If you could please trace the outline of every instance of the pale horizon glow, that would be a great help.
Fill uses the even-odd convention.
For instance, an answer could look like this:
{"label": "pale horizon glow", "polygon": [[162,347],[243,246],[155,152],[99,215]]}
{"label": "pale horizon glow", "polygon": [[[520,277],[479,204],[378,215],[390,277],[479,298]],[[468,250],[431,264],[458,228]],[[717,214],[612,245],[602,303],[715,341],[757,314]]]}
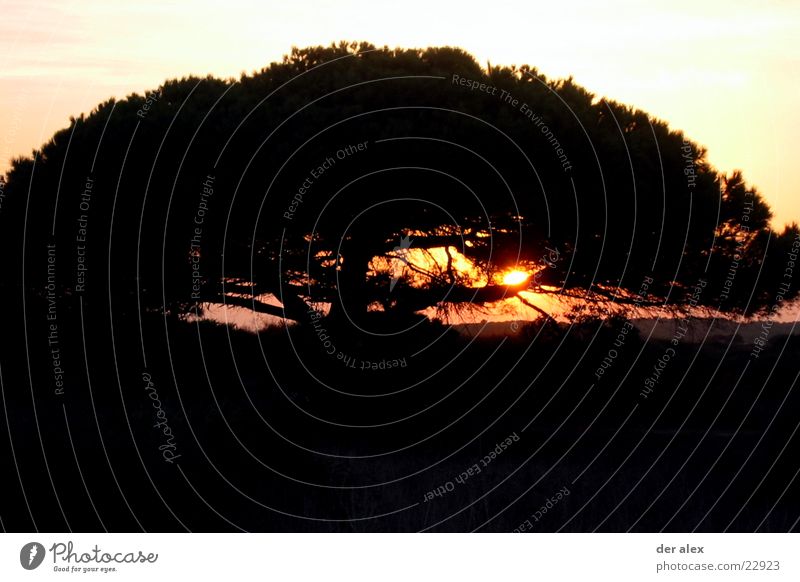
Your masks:
{"label": "pale horizon glow", "polygon": [[745,2],[666,0],[644,3],[627,0],[596,2],[568,0],[559,3],[442,1],[437,3],[412,0],[400,3],[354,1],[256,2],[74,0],[57,1],[0,0],[0,173],[7,171],[11,157],[29,154],[76,117],[105,100],[155,88],[168,78],[208,74],[228,78],[263,68],[297,46],[327,44],[341,40],[363,40],[392,47],[458,46],[472,53],[481,64],[530,64],[550,78],[570,77],[600,97],[613,99],[648,111],[709,149],[709,159],[720,171],[742,170],[748,182],[756,186],[773,208],[776,227],[800,218],[800,177],[792,166],[799,153],[800,118],[794,105],[800,95],[800,4],[782,1]]}

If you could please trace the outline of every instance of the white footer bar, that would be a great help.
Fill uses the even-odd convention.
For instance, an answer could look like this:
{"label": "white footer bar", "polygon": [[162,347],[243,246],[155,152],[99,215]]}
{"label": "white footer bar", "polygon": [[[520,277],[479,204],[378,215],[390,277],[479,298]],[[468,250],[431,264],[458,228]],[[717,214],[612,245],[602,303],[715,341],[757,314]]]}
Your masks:
{"label": "white footer bar", "polygon": [[670,580],[800,580],[800,537],[787,534],[427,534],[83,534],[0,534],[0,580],[126,580],[239,581],[254,580],[350,582],[371,581],[424,582],[430,581],[603,580],[623,581]]}

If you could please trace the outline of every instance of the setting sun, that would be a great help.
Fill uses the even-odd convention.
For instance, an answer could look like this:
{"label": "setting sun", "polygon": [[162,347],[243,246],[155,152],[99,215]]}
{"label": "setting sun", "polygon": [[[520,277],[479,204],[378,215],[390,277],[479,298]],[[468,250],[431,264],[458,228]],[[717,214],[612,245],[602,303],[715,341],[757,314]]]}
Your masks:
{"label": "setting sun", "polygon": [[527,281],[529,277],[529,273],[522,271],[514,270],[507,273],[503,276],[503,284],[507,285],[514,286],[522,284]]}

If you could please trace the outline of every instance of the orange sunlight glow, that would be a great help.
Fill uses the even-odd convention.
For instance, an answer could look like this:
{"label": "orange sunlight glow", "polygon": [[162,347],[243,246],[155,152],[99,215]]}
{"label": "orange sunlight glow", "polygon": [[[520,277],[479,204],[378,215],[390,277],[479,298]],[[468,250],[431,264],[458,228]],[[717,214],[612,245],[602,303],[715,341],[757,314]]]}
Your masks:
{"label": "orange sunlight glow", "polygon": [[511,286],[515,286],[520,285],[526,282],[530,276],[530,274],[526,272],[517,270],[513,270],[504,274],[503,279],[503,284]]}
{"label": "orange sunlight glow", "polygon": [[454,271],[459,276],[461,284],[472,287],[483,287],[490,284],[484,272],[478,269],[471,259],[460,252],[453,246],[447,247],[417,248],[401,249],[391,256],[376,256],[371,260],[369,275],[374,275],[379,273],[402,277],[412,286],[421,287],[430,283],[432,278],[444,276],[449,262]]}

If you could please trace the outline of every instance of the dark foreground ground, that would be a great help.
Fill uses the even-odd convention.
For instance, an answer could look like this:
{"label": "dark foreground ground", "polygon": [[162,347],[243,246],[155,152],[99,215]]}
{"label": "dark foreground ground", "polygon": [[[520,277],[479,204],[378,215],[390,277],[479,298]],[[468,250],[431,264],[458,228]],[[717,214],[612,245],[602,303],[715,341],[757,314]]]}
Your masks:
{"label": "dark foreground ground", "polygon": [[[797,379],[800,348],[797,338],[773,337],[756,359],[749,344],[714,340],[712,345],[647,341],[632,333],[619,340],[620,322],[565,328],[531,326],[512,336],[475,341],[425,321],[414,330],[414,346],[403,335],[370,343],[350,336],[328,321],[325,330],[337,352],[332,355],[311,325],[253,335],[210,324],[187,323],[153,314],[142,318],[121,314],[112,324],[61,312],[56,366],[44,319],[12,320],[29,334],[3,347],[0,452],[3,484],[0,517],[5,531],[228,531],[608,531],[791,531],[800,516]],[[375,362],[378,369],[360,369],[364,360]]]}

